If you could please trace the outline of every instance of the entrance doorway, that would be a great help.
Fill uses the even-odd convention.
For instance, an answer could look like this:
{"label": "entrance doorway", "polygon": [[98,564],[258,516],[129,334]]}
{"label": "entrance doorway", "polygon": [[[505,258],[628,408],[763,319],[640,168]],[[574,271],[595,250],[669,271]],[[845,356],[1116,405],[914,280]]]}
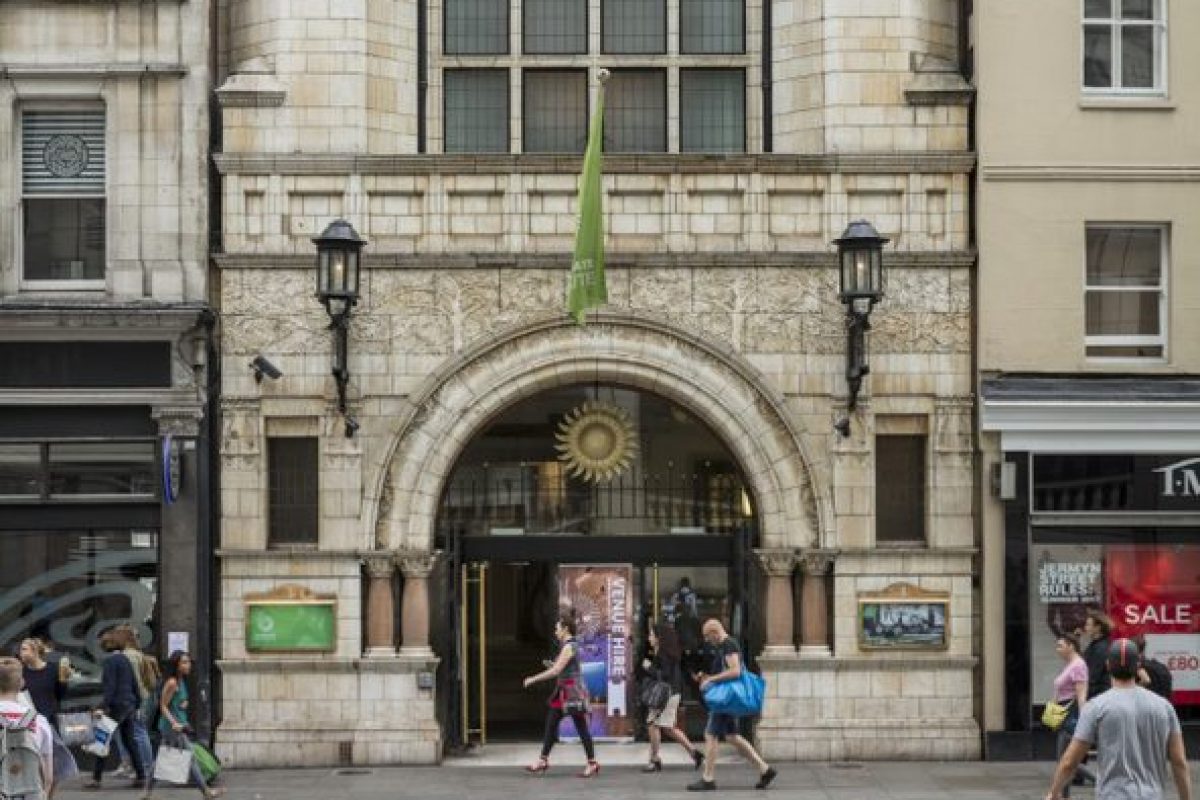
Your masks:
{"label": "entrance doorway", "polygon": [[[644,736],[644,711],[636,705],[636,681],[651,624],[672,624],[689,652],[693,668],[701,667],[699,623],[710,616],[722,620],[750,654],[761,650],[761,622],[752,611],[761,607],[752,555],[757,529],[753,499],[734,457],[711,431],[683,408],[647,392],[612,386],[569,386],[529,398],[498,417],[465,447],[443,490],[436,528],[436,546],[447,554],[441,579],[445,613],[435,614],[433,636],[439,658],[439,714],[448,749],[504,741],[540,740],[551,683],[523,689],[522,678],[542,670],[558,649],[552,631],[564,596],[560,590],[583,568],[620,577],[627,625],[615,633],[581,635],[585,673],[599,713],[593,716],[593,734],[621,739]],[[700,736],[703,721],[695,686],[685,688],[683,717],[693,736]],[[577,620],[584,621],[590,610],[573,607]],[[620,458],[604,455],[627,446]]]}
{"label": "entrance doorway", "polygon": [[555,650],[553,627],[558,601],[555,564],[543,561],[495,562],[468,562],[461,567],[460,590],[460,651],[463,657],[460,685],[461,725],[470,742],[530,740],[541,736],[545,713],[544,696],[549,692],[548,684],[527,690],[521,685],[524,677],[542,670],[542,661],[553,658]]}
{"label": "entrance doorway", "polygon": [[[449,745],[458,746],[533,740],[541,738],[552,682],[524,689],[523,677],[542,671],[558,652],[553,630],[562,601],[559,584],[560,563],[540,560],[513,561],[500,558],[490,561],[469,561],[461,564],[453,604],[458,610],[458,636],[445,677],[450,683],[443,719]],[[632,565],[630,595],[632,625],[627,640],[631,677],[635,679],[646,656],[648,628],[655,622],[672,626],[684,647],[687,672],[705,668],[705,658],[699,624],[706,618],[723,619],[751,654],[759,649],[762,634],[757,624],[746,624],[748,611],[760,604],[747,599],[758,595],[758,583],[741,568],[746,559],[732,559],[720,564]],[[702,737],[704,718],[697,686],[685,683],[680,725],[696,740]],[[643,712],[636,705],[636,681],[629,687],[629,721],[618,738],[644,738]]]}

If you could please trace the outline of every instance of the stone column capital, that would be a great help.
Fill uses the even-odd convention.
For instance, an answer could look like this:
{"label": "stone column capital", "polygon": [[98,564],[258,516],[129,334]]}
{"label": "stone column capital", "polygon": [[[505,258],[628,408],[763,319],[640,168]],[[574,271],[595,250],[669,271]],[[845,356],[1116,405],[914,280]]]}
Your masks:
{"label": "stone column capital", "polygon": [[417,579],[428,578],[434,567],[439,554],[433,551],[406,550],[395,553],[395,562],[399,567],[406,579],[419,578]]}
{"label": "stone column capital", "polygon": [[153,407],[151,416],[157,424],[159,436],[171,435],[177,437],[198,437],[200,422],[203,417],[203,407],[198,404],[192,405],[177,405],[159,405]]}
{"label": "stone column capital", "polygon": [[363,563],[370,579],[390,579],[394,573],[396,566],[393,556],[389,553],[367,553],[363,555]]}
{"label": "stone column capital", "polygon": [[794,551],[787,549],[757,549],[753,551],[767,576],[772,577],[790,577],[796,564],[796,559]]}
{"label": "stone column capital", "polygon": [[798,563],[805,576],[824,576],[828,574],[836,558],[836,551],[811,549],[801,552],[797,557]]}

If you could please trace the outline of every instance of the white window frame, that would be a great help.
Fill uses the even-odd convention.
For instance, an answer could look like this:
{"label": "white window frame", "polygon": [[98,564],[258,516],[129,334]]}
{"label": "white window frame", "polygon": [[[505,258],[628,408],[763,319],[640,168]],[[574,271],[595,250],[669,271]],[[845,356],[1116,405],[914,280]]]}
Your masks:
{"label": "white window frame", "polygon": [[[1169,299],[1169,255],[1170,223],[1120,222],[1086,222],[1085,227],[1083,262],[1083,300],[1084,350],[1086,359],[1090,362],[1111,362],[1160,363],[1168,361]],[[1087,232],[1092,230],[1158,230],[1160,237],[1159,281],[1157,286],[1092,286],[1088,284]],[[1090,292],[1153,292],[1159,293],[1159,333],[1155,335],[1090,335],[1086,334],[1087,314],[1087,297]],[[1087,354],[1087,348],[1092,347],[1132,347],[1161,346],[1161,354],[1153,356],[1095,356]]]}
{"label": "white window frame", "polygon": [[[17,209],[15,235],[16,247],[15,269],[17,269],[19,290],[27,292],[93,292],[106,291],[111,251],[111,193],[112,121],[108,103],[102,98],[84,101],[28,99],[19,101],[15,109],[16,155],[14,163],[17,192]],[[105,190],[103,195],[85,194],[58,194],[52,195],[26,194],[24,190],[24,112],[29,111],[79,109],[102,110],[105,118]],[[25,253],[24,226],[26,199],[95,199],[100,197],[105,201],[105,254],[104,277],[97,279],[61,280],[27,279],[25,275]]]}
{"label": "white window frame", "polygon": [[[1105,18],[1090,18],[1086,16],[1086,0],[1080,0],[1080,35],[1079,78],[1084,97],[1128,97],[1132,98],[1165,97],[1168,91],[1168,21],[1167,10],[1168,0],[1152,0],[1157,15],[1151,20],[1123,19],[1120,15],[1121,0],[1111,0],[1111,7],[1116,16]],[[1120,85],[1122,77],[1122,30],[1128,27],[1149,27],[1153,29],[1153,41],[1157,57],[1154,63],[1154,87],[1124,87]],[[1083,70],[1086,53],[1086,27],[1108,24],[1110,31],[1112,85],[1107,87],[1089,87],[1084,84]]]}

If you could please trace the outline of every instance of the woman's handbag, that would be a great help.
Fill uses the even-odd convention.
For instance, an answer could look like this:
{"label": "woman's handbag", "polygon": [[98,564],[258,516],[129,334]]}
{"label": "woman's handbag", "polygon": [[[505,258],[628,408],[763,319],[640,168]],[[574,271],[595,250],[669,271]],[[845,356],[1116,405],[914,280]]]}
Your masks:
{"label": "woman's handbag", "polygon": [[1060,704],[1055,701],[1046,702],[1041,720],[1044,726],[1053,731],[1057,731],[1063,725],[1071,711],[1075,700],[1071,700],[1064,704]]}
{"label": "woman's handbag", "polygon": [[154,767],[154,779],[181,785],[187,784],[189,780],[192,757],[192,750],[163,745],[159,748]]}
{"label": "woman's handbag", "polygon": [[569,715],[580,713],[587,713],[589,709],[589,698],[586,686],[582,680],[568,680],[561,683],[559,687],[559,695],[563,712]]}
{"label": "woman's handbag", "polygon": [[726,681],[709,683],[703,691],[704,702],[710,711],[736,717],[753,716],[761,714],[765,692],[765,681],[759,676],[747,669],[743,668],[739,677]]}
{"label": "woman's handbag", "polygon": [[62,713],[57,716],[59,734],[63,743],[69,747],[87,744],[95,741],[93,718],[91,712],[77,712],[73,713]]}
{"label": "woman's handbag", "polygon": [[661,711],[669,701],[672,693],[670,684],[664,681],[652,678],[648,678],[643,682],[639,697],[642,705],[647,709],[653,711]]}

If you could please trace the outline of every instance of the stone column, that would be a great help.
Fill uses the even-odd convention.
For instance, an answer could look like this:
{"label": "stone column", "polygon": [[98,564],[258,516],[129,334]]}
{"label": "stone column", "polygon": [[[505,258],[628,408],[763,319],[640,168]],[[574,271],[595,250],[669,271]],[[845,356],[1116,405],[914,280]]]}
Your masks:
{"label": "stone column", "polygon": [[404,584],[401,603],[401,655],[427,658],[432,655],[429,639],[429,619],[430,615],[428,581],[437,557],[435,553],[424,551],[408,551],[397,554],[397,560],[404,578]]}
{"label": "stone column", "polygon": [[830,657],[832,653],[828,621],[827,576],[835,557],[831,551],[809,550],[799,555],[799,561],[803,575],[801,602],[801,638],[800,655],[807,657]]}
{"label": "stone column", "polygon": [[380,658],[396,656],[394,637],[395,618],[393,589],[392,585],[395,565],[392,555],[386,553],[375,553],[364,556],[364,560],[369,580],[366,610],[367,618],[367,645],[365,656],[369,658]]}
{"label": "stone column", "polygon": [[766,595],[766,641],[764,656],[793,655],[795,651],[793,632],[794,628],[794,614],[791,581],[796,556],[790,549],[773,550],[755,550],[767,578]]}

